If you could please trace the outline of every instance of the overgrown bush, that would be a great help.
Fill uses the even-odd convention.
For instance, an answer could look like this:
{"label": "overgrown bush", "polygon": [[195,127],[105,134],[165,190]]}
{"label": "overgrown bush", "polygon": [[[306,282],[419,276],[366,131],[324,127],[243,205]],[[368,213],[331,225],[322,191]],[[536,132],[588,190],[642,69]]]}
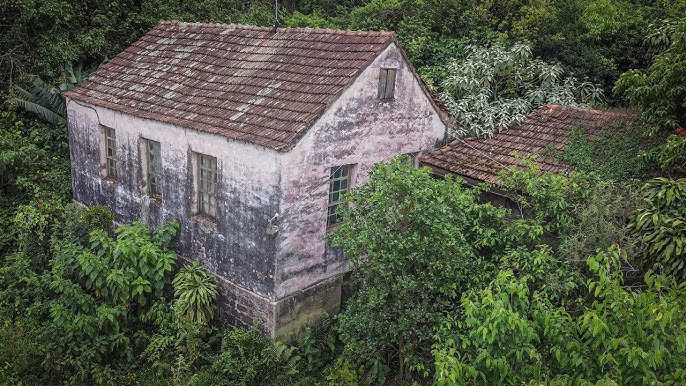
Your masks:
{"label": "overgrown bush", "polygon": [[564,77],[564,70],[561,66],[547,63],[532,56],[531,48],[523,44],[516,44],[508,48],[497,44],[487,48],[475,46],[467,46],[467,56],[463,59],[454,60],[449,66],[448,75],[444,81],[441,98],[447,105],[456,121],[457,126],[451,134],[455,136],[471,136],[488,137],[494,135],[500,128],[515,122],[521,121],[534,109],[549,103],[577,106],[584,106],[598,102],[602,96],[602,91],[599,87],[588,82],[579,82],[573,77]]}
{"label": "overgrown bush", "polygon": [[639,207],[632,219],[631,224],[638,233],[643,247],[643,261],[649,267],[654,266],[661,272],[673,275],[681,281],[686,280],[686,179],[672,180],[665,178],[656,178],[648,181],[643,188],[643,203]]}
{"label": "overgrown bush", "polygon": [[228,330],[223,334],[220,353],[211,358],[210,366],[192,377],[189,383],[190,386],[240,386],[263,385],[290,385],[296,382],[298,371],[296,366],[298,358],[294,353],[295,349],[260,335],[258,329],[255,327],[250,330],[236,329]]}
{"label": "overgrown bush", "polygon": [[453,308],[462,291],[489,280],[495,271],[498,257],[516,237],[512,227],[506,220],[508,210],[478,202],[479,191],[467,189],[460,180],[432,178],[428,169],[415,169],[401,158],[388,163],[378,164],[373,168],[369,182],[346,196],[349,206],[343,206],[343,224],[333,232],[332,243],[342,248],[352,265],[352,281],[359,289],[348,301],[346,309],[339,315],[340,336],[353,363],[358,366],[364,364],[366,383],[382,383],[391,373],[407,379],[418,378],[429,373],[432,330]]}
{"label": "overgrown bush", "polygon": [[[434,352],[436,359],[436,385],[488,384],[679,384],[686,381],[686,326],[682,316],[686,310],[686,286],[668,277],[647,273],[644,279],[647,286],[641,289],[633,289],[623,285],[619,250],[612,248],[588,259],[588,266],[596,277],[587,282],[585,289],[593,301],[586,302],[583,297],[571,297],[564,303],[553,300],[549,286],[540,287],[542,277],[531,271],[508,268],[501,271],[487,288],[470,292],[462,301],[466,319],[443,324]],[[553,257],[540,255],[533,259],[541,272],[555,272],[560,268]]]}

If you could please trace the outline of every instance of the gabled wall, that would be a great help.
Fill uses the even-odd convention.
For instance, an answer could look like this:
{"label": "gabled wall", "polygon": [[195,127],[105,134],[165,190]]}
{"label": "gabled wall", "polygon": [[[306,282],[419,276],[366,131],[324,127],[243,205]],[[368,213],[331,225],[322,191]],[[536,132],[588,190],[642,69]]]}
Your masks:
{"label": "gabled wall", "polygon": [[[355,163],[352,185],[357,186],[364,183],[372,166],[400,154],[434,149],[446,137],[446,127],[409,66],[397,45],[393,43],[380,54],[341,95],[290,152],[286,153],[283,162],[281,181],[283,196],[281,204],[282,219],[278,236],[275,279],[275,293],[278,299],[287,298],[293,295],[329,312],[335,311],[340,301],[340,282],[337,289],[334,281],[347,270],[347,262],[340,253],[325,244],[330,171],[332,167]],[[288,300],[289,306],[277,307],[277,323],[282,330],[296,330],[311,317],[316,317],[317,312],[298,305],[296,301]],[[382,68],[397,68],[394,101],[378,100],[379,73]],[[301,291],[314,294],[306,298]]]}

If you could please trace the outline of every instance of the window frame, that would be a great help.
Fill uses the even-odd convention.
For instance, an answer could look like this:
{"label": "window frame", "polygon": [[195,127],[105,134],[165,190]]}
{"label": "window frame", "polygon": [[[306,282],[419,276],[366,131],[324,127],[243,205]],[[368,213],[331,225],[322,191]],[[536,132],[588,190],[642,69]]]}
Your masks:
{"label": "window frame", "polygon": [[163,172],[162,168],[161,145],[159,141],[144,138],[146,159],[146,192],[150,197],[157,198],[162,198],[162,190]]}
{"label": "window frame", "polygon": [[116,129],[106,126],[102,126],[103,130],[104,142],[104,159],[105,163],[104,172],[104,178],[111,180],[117,180],[116,155]]}
{"label": "window frame", "polygon": [[393,100],[395,99],[395,85],[397,77],[397,68],[393,67],[380,67],[379,78],[378,99],[386,101]]}
{"label": "window frame", "polygon": [[[338,206],[345,203],[340,197],[351,190],[352,176],[355,164],[347,164],[331,168],[329,176],[329,187],[327,199],[327,210],[326,221],[327,229],[338,225],[342,220],[337,213]],[[338,182],[338,188],[335,187]]]}
{"label": "window frame", "polygon": [[198,214],[207,216],[216,219],[218,208],[217,202],[218,170],[218,161],[216,157],[201,153],[197,153],[197,185],[196,183],[197,204],[196,209]]}

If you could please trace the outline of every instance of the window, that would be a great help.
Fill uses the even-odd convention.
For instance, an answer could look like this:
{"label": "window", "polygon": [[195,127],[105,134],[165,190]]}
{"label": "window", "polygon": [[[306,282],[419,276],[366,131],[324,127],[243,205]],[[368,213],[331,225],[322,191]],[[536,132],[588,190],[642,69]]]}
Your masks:
{"label": "window", "polygon": [[114,128],[104,127],[105,147],[105,178],[116,179],[116,141],[115,132]]}
{"label": "window", "polygon": [[334,225],[342,221],[336,212],[338,206],[342,203],[341,196],[349,190],[353,165],[344,165],[342,166],[331,168],[327,219],[327,226]]}
{"label": "window", "polygon": [[161,147],[160,142],[152,140],[145,140],[147,153],[147,192],[150,197],[161,197],[162,193],[162,176],[161,153]]}
{"label": "window", "polygon": [[378,98],[382,100],[388,100],[394,98],[394,93],[396,74],[396,68],[383,68],[380,70],[379,83],[379,89]]}
{"label": "window", "polygon": [[217,214],[217,159],[214,157],[202,154],[198,154],[198,213],[207,215],[215,218]]}

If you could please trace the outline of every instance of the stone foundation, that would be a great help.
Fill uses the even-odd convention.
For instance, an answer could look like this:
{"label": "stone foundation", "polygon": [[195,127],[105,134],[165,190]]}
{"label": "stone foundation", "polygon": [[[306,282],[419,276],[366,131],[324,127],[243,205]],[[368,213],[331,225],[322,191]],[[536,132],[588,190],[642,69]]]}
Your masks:
{"label": "stone foundation", "polygon": [[221,288],[218,299],[219,317],[227,326],[250,328],[256,320],[260,330],[263,334],[282,341],[289,341],[301,337],[307,325],[319,322],[324,316],[337,314],[340,310],[341,298],[342,278],[338,276],[316,284],[282,299],[274,301],[247,290],[219,276],[215,276],[216,282]]}

